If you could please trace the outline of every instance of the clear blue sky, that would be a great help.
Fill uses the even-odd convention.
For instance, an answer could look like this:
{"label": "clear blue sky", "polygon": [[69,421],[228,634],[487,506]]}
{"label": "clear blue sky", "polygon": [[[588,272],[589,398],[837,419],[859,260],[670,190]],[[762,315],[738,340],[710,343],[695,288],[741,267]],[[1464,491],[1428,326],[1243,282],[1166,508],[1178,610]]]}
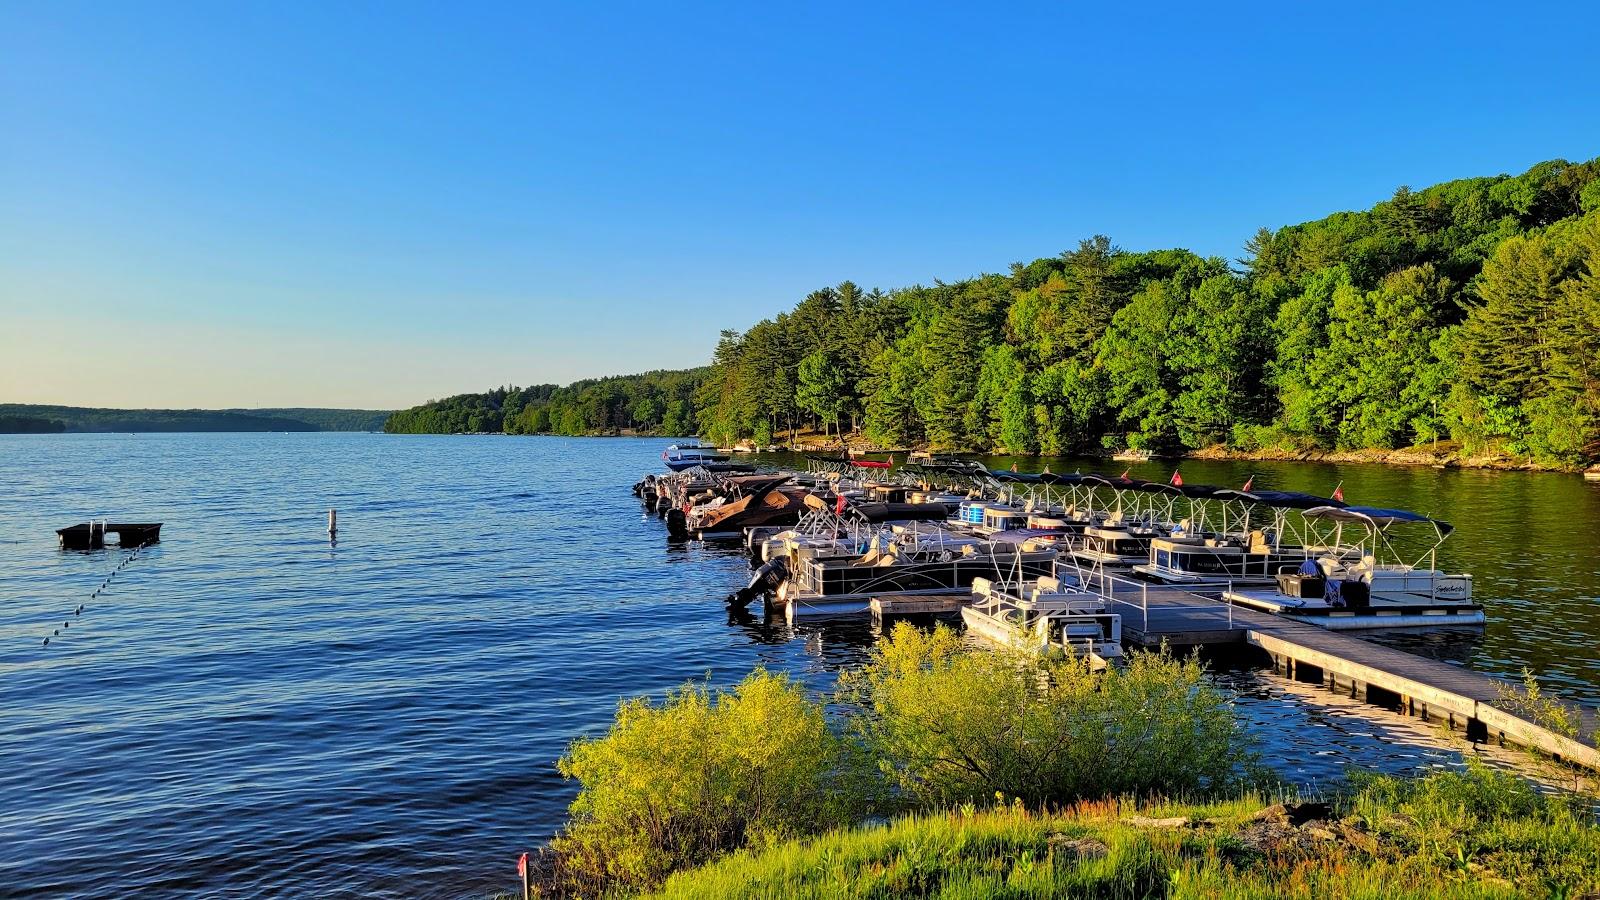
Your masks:
{"label": "clear blue sky", "polygon": [[1373,204],[1401,185],[1522,170],[1541,159],[1600,156],[1600,20],[1591,4],[1043,4],[933,4],[455,3],[3,3],[0,12],[0,400],[132,406],[330,405],[396,407],[460,391],[703,363],[721,327],[745,328],[821,286],[849,278],[869,288],[956,279],[1058,251],[1101,231],[1129,249],[1175,246],[1235,257],[1252,231]]}

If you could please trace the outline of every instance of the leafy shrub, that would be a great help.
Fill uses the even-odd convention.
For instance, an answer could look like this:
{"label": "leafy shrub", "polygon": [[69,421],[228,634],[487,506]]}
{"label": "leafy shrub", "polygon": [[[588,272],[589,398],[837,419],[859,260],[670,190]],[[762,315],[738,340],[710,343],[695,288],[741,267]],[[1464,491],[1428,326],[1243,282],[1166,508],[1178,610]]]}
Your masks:
{"label": "leafy shrub", "polygon": [[1178,660],[1166,652],[1133,654],[1124,669],[1092,674],[1085,661],[1015,652],[971,651],[954,631],[942,626],[928,633],[901,622],[877,648],[869,665],[843,679],[846,697],[861,709],[855,725],[889,777],[910,796],[928,805],[982,801],[999,793],[1035,806],[1113,795],[1215,791],[1241,774],[1251,760],[1250,741],[1236,722],[1226,697],[1208,681],[1198,660]]}
{"label": "leafy shrub", "polygon": [[611,730],[603,738],[576,740],[558,766],[563,774],[582,783],[567,827],[551,844],[557,878],[566,890],[595,891],[612,887],[648,887],[678,868],[700,863],[728,850],[806,834],[856,820],[870,811],[877,781],[850,742],[830,731],[822,704],[808,697],[803,687],[786,676],[757,670],[730,691],[715,690],[693,682],[670,694],[660,706],[639,698],[621,703]]}

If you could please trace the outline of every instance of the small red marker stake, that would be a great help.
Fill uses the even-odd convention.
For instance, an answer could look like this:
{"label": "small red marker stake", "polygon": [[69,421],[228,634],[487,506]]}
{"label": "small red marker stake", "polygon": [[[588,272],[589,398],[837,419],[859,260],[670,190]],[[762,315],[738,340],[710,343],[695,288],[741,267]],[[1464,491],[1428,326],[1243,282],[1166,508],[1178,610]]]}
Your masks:
{"label": "small red marker stake", "polygon": [[524,852],[520,856],[518,860],[518,872],[522,880],[524,900],[531,900],[531,884],[528,863],[528,853]]}

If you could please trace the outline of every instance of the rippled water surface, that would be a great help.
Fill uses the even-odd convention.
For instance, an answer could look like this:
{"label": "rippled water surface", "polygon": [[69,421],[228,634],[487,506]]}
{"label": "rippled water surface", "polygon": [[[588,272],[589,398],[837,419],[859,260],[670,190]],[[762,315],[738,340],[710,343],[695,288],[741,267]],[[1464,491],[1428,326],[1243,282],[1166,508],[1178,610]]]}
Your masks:
{"label": "rippled water surface", "polygon": [[[713,547],[668,544],[658,520],[644,518],[627,487],[656,464],[665,441],[332,434],[0,436],[0,894],[66,896],[83,894],[480,897],[511,886],[515,855],[552,834],[572,793],[552,765],[569,739],[604,727],[619,696],[661,691],[692,676],[732,682],[760,662],[827,688],[838,668],[858,661],[875,636],[867,620],[827,621],[795,630],[728,614],[719,599],[748,575],[740,555]],[[1460,664],[1506,675],[1530,663],[1568,695],[1600,702],[1600,583],[1595,552],[1600,490],[1573,477],[1270,464],[1184,463],[1185,479],[1229,484],[1257,471],[1259,485],[1327,492],[1342,478],[1350,501],[1402,505],[1451,518],[1461,527],[1443,563],[1473,572],[1492,621],[1481,635],[1393,639]],[[1393,771],[1452,764],[1460,749],[1422,725],[1222,661],[1218,677],[1240,694],[1239,708],[1277,768],[1301,783],[1327,783],[1352,763]],[[162,543],[129,562],[98,597],[91,597],[126,553],[58,551],[53,529],[95,518],[165,522]],[[325,536],[327,508],[341,512],[338,544]],[[1135,475],[1166,477],[1154,463]]]}

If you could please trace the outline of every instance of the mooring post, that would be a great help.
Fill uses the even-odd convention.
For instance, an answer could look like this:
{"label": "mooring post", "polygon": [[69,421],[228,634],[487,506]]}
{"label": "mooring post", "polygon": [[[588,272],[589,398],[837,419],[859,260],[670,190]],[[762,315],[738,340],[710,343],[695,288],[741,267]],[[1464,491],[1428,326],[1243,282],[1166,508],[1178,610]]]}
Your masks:
{"label": "mooring post", "polygon": [[337,514],[336,509],[330,508],[328,512],[328,525],[327,529],[330,539],[335,538],[337,533]]}

